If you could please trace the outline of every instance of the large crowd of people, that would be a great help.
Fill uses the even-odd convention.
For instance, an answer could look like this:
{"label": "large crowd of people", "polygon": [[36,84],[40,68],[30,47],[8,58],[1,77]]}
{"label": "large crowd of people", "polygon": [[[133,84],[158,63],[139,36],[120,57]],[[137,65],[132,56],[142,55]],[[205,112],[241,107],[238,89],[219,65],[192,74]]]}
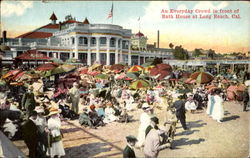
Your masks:
{"label": "large crowd of people", "polygon": [[[91,67],[85,67],[79,68],[73,72],[65,73],[55,76],[52,85],[48,77],[40,77],[30,80],[26,84],[15,86],[8,83],[1,86],[0,97],[0,129],[11,139],[23,139],[29,149],[29,157],[63,157],[65,153],[62,141],[63,136],[60,130],[61,126],[61,121],[78,119],[83,128],[91,128],[95,129],[113,122],[127,123],[134,119],[130,112],[136,110],[141,110],[141,114],[139,119],[140,123],[137,137],[131,136],[126,137],[128,143],[123,153],[125,158],[129,158],[136,157],[132,148],[144,149],[144,155],[149,158],[157,156],[160,150],[167,148],[172,149],[177,123],[180,122],[184,130],[190,130],[186,123],[186,112],[194,113],[198,110],[205,110],[210,117],[222,124],[224,115],[223,102],[230,100],[240,101],[244,104],[243,111],[247,111],[249,99],[249,88],[243,84],[245,79],[241,81],[233,79],[233,73],[231,78],[221,75],[214,76],[212,81],[202,84],[195,82],[185,83],[184,71],[179,69],[174,69],[170,73],[169,77],[159,80],[153,76],[148,75],[144,70],[136,72],[138,74],[135,79],[126,76],[128,69],[125,65],[123,69],[116,72],[104,66],[99,66],[90,72],[98,72],[107,76],[98,78],[83,71],[90,71]],[[131,88],[131,82],[137,80],[146,80],[150,85]],[[153,111],[157,108],[166,111],[166,118],[157,118]],[[227,90],[231,86],[237,87],[232,91]],[[159,124],[159,119],[164,123],[161,127]]]}

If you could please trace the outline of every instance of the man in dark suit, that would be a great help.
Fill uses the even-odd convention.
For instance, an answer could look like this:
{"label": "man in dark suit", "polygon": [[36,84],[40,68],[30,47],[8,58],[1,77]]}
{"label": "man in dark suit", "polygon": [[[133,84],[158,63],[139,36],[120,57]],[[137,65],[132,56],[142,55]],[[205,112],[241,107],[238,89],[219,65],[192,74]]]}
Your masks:
{"label": "man in dark suit", "polygon": [[127,145],[123,151],[123,158],[136,158],[135,153],[133,147],[134,147],[136,142],[137,142],[137,139],[133,136],[128,136],[126,137],[127,141]]}
{"label": "man in dark suit", "polygon": [[34,96],[34,93],[32,92],[33,88],[31,85],[28,89],[27,93],[24,94],[22,98],[21,107],[21,108],[26,110],[26,116],[28,119],[30,115],[33,110],[35,109],[36,103]]}
{"label": "man in dark suit", "polygon": [[186,125],[185,107],[185,103],[184,98],[182,95],[178,97],[178,100],[173,103],[174,108],[175,106],[176,112],[176,116],[178,120],[180,120],[181,123],[184,130],[188,130],[187,126]]}
{"label": "man in dark suit", "polygon": [[31,120],[35,120],[37,116],[37,112],[36,111],[32,111],[30,114],[31,117],[23,124],[21,129],[22,133],[22,135],[23,139],[29,150],[29,158],[36,158],[38,153],[37,146],[38,148],[38,128],[34,122]]}
{"label": "man in dark suit", "polygon": [[154,129],[158,129],[157,124],[159,124],[159,119],[158,118],[154,116],[154,117],[151,118],[151,122],[149,126],[146,128],[145,133],[145,138],[147,135],[150,131],[150,130],[154,128]]}
{"label": "man in dark suit", "polygon": [[246,87],[245,90],[243,92],[243,111],[246,111],[249,100],[249,95],[248,90]]}

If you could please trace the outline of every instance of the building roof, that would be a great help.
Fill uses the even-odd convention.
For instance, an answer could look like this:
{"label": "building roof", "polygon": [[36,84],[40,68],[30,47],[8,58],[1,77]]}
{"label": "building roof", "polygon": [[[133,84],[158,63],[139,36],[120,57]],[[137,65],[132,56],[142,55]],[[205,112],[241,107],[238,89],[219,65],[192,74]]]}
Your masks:
{"label": "building roof", "polygon": [[141,37],[145,35],[139,31],[136,35],[135,33],[135,36]]}
{"label": "building roof", "polygon": [[50,20],[57,20],[57,18],[55,14],[54,15],[54,11],[50,18]]}
{"label": "building roof", "polygon": [[16,37],[17,38],[47,38],[53,35],[53,33],[49,32],[41,31],[39,30],[46,29],[54,29],[56,31],[58,28],[59,30],[59,24],[48,24],[46,25],[41,27],[37,29],[30,32],[25,33]]}
{"label": "building roof", "polygon": [[83,23],[84,24],[90,24],[87,18],[86,17]]}
{"label": "building roof", "polygon": [[18,38],[47,38],[52,36],[53,34],[54,33],[42,32],[29,32],[27,33],[26,33],[17,37]]}
{"label": "building roof", "polygon": [[16,57],[15,59],[28,60],[50,60],[50,58],[36,50],[28,50],[28,51]]}

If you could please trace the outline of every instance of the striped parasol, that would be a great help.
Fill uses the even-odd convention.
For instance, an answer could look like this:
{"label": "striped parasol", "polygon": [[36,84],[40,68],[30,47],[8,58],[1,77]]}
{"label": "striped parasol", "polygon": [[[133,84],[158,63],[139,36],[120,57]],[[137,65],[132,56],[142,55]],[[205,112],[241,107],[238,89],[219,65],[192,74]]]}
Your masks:
{"label": "striped parasol", "polygon": [[143,80],[139,80],[132,82],[130,86],[131,89],[140,89],[149,88],[150,86],[151,85],[147,82]]}
{"label": "striped parasol", "polygon": [[131,68],[129,68],[128,72],[135,72],[142,71],[144,68],[143,67],[138,65],[136,65],[132,66]]}
{"label": "striped parasol", "polygon": [[205,83],[209,83],[210,82],[214,79],[213,75],[207,72],[196,72],[192,74],[191,74],[190,78],[194,79],[194,81],[195,79],[197,83],[201,83],[201,84]]}

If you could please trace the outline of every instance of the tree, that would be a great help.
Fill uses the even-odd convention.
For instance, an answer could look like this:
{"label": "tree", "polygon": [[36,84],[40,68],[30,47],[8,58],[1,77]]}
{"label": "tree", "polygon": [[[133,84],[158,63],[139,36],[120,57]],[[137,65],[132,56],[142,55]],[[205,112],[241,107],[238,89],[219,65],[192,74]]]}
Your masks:
{"label": "tree", "polygon": [[171,44],[170,42],[169,46],[172,50],[174,46],[172,43]]}
{"label": "tree", "polygon": [[216,55],[214,50],[210,49],[209,49],[207,53],[207,57],[213,59],[214,59],[215,55]]}
{"label": "tree", "polygon": [[202,54],[201,50],[196,48],[194,51],[194,52],[193,56],[196,57],[201,56],[199,55],[203,55]]}
{"label": "tree", "polygon": [[189,58],[187,50],[186,50],[183,48],[182,48],[181,44],[180,46],[176,46],[174,50],[173,48],[173,55],[175,59],[183,60],[187,60]]}

